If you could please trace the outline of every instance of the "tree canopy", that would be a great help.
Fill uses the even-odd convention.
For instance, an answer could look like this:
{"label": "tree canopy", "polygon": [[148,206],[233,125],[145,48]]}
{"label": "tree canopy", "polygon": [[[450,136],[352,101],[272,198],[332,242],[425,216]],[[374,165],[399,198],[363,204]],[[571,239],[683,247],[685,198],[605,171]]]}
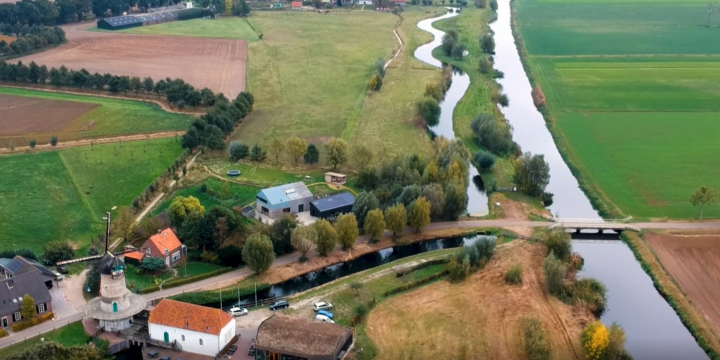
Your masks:
{"label": "tree canopy", "polygon": [[315,228],[317,235],[316,247],[318,252],[321,256],[327,256],[335,247],[337,243],[337,233],[335,229],[326,219],[320,219],[314,223],[313,227]]}
{"label": "tree canopy", "polygon": [[354,214],[341,214],[338,218],[336,222],[335,227],[337,233],[338,241],[342,246],[344,250],[351,250],[356,240],[359,235],[358,225]]}
{"label": "tree canopy", "polygon": [[259,234],[251,234],[248,238],[242,251],[242,258],[244,263],[257,274],[261,274],[269,269],[274,261],[275,257],[273,249],[273,245],[267,236]]}
{"label": "tree canopy", "polygon": [[338,166],[343,165],[348,162],[348,144],[342,139],[331,137],[325,146],[327,161],[333,166],[333,170],[336,170]]}

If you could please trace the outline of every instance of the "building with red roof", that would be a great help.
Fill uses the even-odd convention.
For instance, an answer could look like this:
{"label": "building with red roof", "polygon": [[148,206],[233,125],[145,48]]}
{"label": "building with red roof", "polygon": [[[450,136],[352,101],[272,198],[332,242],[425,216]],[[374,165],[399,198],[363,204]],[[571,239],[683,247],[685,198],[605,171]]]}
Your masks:
{"label": "building with red roof", "polygon": [[152,236],[143,244],[144,252],[138,250],[137,251],[124,254],[124,257],[132,262],[141,263],[145,256],[149,256],[162,258],[166,266],[171,267],[177,263],[182,257],[186,255],[186,247],[182,244],[174,233],[169,227]]}
{"label": "building with red roof", "polygon": [[302,2],[300,1],[293,1],[292,3],[291,1],[291,6],[292,10],[302,10]]}

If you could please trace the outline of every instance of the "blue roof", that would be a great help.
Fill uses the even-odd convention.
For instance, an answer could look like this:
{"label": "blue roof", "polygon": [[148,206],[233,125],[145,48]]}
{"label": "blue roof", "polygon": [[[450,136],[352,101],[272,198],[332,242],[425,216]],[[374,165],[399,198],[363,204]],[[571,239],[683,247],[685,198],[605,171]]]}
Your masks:
{"label": "blue roof", "polygon": [[269,206],[275,206],[287,204],[291,201],[305,198],[312,197],[312,194],[303,182],[297,182],[295,183],[287,184],[261,190],[256,196],[266,200]]}
{"label": "blue roof", "polygon": [[355,200],[354,196],[348,192],[346,192],[337,194],[314,200],[310,203],[321,212],[347,206],[352,206]]}

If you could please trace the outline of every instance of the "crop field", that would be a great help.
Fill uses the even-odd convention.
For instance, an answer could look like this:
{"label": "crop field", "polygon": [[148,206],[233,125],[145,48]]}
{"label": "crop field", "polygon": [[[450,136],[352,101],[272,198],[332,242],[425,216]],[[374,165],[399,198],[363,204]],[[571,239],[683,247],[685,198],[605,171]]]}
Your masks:
{"label": "crop field", "polygon": [[231,17],[225,17],[212,20],[210,19],[193,19],[189,20],[168,22],[150,26],[145,26],[126,29],[117,32],[126,33],[148,35],[162,35],[177,36],[200,37],[235,39],[244,39],[250,41],[258,41],[258,35],[250,26],[245,18]]}
{"label": "crop field", "polygon": [[179,144],[173,139],[154,140],[71,148],[58,151],[0,157],[0,196],[3,200],[0,206],[0,248],[25,247],[40,251],[44,243],[55,240],[69,240],[80,246],[86,245],[91,237],[102,230],[102,218],[104,211],[114,206],[126,206],[163,172],[181,152]]}
{"label": "crop field", "polygon": [[[378,57],[389,58],[397,46],[392,30],[398,18],[391,14],[359,11],[355,12],[332,12],[325,14],[306,12],[254,12],[248,19],[255,29],[264,36],[262,40],[248,43],[248,89],[255,97],[255,110],[232,136],[250,145],[263,142],[276,135],[285,139],[296,135],[314,143],[321,143],[331,136],[342,136],[347,126],[361,111],[372,66]],[[371,120],[378,122],[390,121],[387,117],[379,116]]]}
{"label": "crop field", "polygon": [[15,138],[17,146],[26,145],[28,139],[36,139],[39,144],[47,143],[52,135],[56,135],[60,141],[64,141],[105,136],[134,134],[186,129],[192,117],[188,115],[165,112],[157,105],[146,102],[23,89],[4,87],[0,86],[0,110],[3,114],[3,121],[0,125],[0,144]]}
{"label": "crop field", "polygon": [[[708,4],[695,0],[680,2],[657,0],[637,0],[629,2],[567,1],[520,0],[516,3],[517,19],[525,42],[532,74],[544,92],[555,129],[567,144],[567,155],[605,199],[625,214],[649,218],[698,218],[700,211],[688,202],[694,188],[705,185],[720,188],[720,180],[707,170],[716,169],[720,163],[711,154],[720,150],[714,135],[719,129],[716,121],[720,106],[720,49],[712,44],[720,19],[718,5],[712,12],[708,29]],[[705,217],[720,217],[718,207],[707,207]]]}

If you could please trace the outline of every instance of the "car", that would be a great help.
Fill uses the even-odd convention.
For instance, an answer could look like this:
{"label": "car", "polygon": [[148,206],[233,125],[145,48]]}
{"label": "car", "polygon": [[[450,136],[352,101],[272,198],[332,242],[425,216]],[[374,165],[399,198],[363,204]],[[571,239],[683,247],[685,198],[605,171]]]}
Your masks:
{"label": "car", "polygon": [[229,170],[228,172],[227,170],[227,175],[230,176],[239,176],[241,175],[241,171],[239,170]]}
{"label": "car", "polygon": [[63,274],[68,274],[68,271],[66,267],[64,266],[58,266],[56,269],[58,273]]}
{"label": "car", "polygon": [[269,309],[273,311],[279,309],[287,308],[289,307],[289,303],[285,300],[279,300],[269,306]]}
{"label": "car", "polygon": [[248,314],[248,310],[246,308],[234,307],[227,312],[231,315],[235,317],[247,315]]}
{"label": "car", "polygon": [[321,310],[331,310],[333,309],[333,305],[331,303],[327,302],[320,302],[313,304],[313,307],[312,307],[315,312],[317,312]]}
{"label": "car", "polygon": [[321,322],[330,323],[334,323],[334,321],[326,316],[322,315],[316,315],[315,320],[315,322]]}
{"label": "car", "polygon": [[334,317],[333,313],[330,312],[325,310],[320,310],[316,313],[319,315],[322,315],[328,317],[329,319],[333,319]]}

